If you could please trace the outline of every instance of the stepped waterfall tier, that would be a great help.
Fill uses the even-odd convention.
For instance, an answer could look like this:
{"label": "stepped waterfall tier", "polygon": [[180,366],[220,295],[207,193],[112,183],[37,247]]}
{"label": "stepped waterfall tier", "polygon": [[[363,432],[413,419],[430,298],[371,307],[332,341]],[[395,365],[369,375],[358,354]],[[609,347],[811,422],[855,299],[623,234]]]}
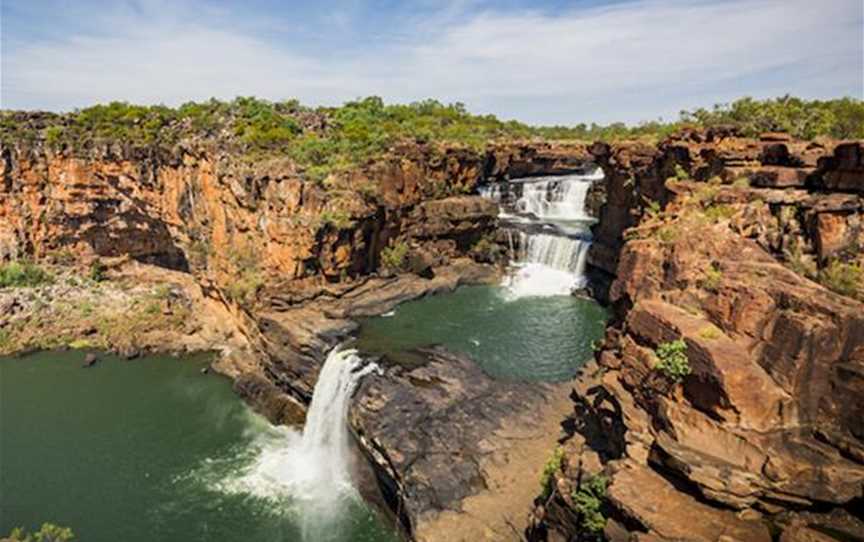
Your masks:
{"label": "stepped waterfall tier", "polygon": [[589,226],[595,220],[586,213],[585,204],[591,184],[603,178],[602,171],[598,169],[588,173],[547,177],[526,178],[485,186],[480,191],[481,195],[499,201],[502,206],[501,216],[506,227],[515,230],[518,246],[515,251],[516,261],[505,283],[512,297],[567,295],[586,285],[584,273],[591,236]]}

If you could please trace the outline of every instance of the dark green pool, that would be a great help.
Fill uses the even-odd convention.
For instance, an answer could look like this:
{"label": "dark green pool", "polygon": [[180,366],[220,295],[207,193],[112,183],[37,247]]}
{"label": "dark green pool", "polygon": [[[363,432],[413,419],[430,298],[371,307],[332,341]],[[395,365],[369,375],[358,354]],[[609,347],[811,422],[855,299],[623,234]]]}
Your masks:
{"label": "dark green pool", "polygon": [[[0,359],[0,538],[18,525],[33,529],[46,521],[72,528],[79,540],[86,542],[196,542],[269,542],[302,540],[303,510],[285,499],[270,499],[243,490],[242,472],[265,448],[282,446],[282,434],[253,413],[234,395],[226,378],[200,373],[207,360],[204,356],[180,360],[161,356],[128,362],[108,357],[92,368],[82,370],[83,353],[40,353],[20,359]],[[313,534],[306,540],[393,542],[397,538],[357,499],[348,499],[341,514],[329,518],[326,525],[311,525]]]}
{"label": "dark green pool", "polygon": [[602,338],[607,316],[605,309],[592,300],[570,296],[526,297],[512,299],[501,286],[470,286],[459,288],[453,293],[427,297],[400,305],[391,316],[370,318],[362,321],[357,346],[361,351],[382,355],[401,363],[411,363],[413,359],[409,349],[438,343],[470,355],[490,375],[502,379],[553,381],[571,378],[581,365],[592,356],[592,341]]}

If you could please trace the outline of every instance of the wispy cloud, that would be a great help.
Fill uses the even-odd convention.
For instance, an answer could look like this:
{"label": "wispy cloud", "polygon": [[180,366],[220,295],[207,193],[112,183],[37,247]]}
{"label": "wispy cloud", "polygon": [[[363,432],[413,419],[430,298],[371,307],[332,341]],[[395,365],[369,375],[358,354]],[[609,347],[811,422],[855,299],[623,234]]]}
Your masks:
{"label": "wispy cloud", "polygon": [[[680,109],[750,94],[759,96],[789,93],[817,97],[864,94],[862,47],[864,21],[861,0],[646,0],[556,10],[513,7],[502,9],[464,0],[381,19],[334,8],[321,14],[313,24],[311,13],[301,17],[205,6],[196,2],[170,3],[159,0],[142,0],[95,15],[86,26],[47,38],[19,39],[3,50],[2,107],[68,109],[110,99],[174,104],[187,100],[252,94],[273,99],[296,97],[309,104],[333,103],[373,93],[398,102],[428,97],[465,102],[472,110],[546,123],[648,119],[676,113]],[[325,37],[313,43],[306,38],[317,31]]]}

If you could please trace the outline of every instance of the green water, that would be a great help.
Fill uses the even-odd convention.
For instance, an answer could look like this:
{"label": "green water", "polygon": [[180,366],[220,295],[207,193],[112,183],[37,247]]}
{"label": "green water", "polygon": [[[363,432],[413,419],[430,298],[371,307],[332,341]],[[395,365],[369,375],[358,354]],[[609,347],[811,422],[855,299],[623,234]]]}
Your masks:
{"label": "green water", "polygon": [[593,356],[592,342],[603,337],[607,312],[594,301],[570,296],[530,297],[508,300],[504,288],[495,286],[470,286],[460,288],[452,293],[427,297],[400,305],[393,316],[369,318],[362,321],[357,346],[362,351],[385,356],[391,360],[409,364],[419,359],[411,354],[410,349],[435,344],[442,344],[454,350],[468,354],[490,375],[497,378],[516,380],[555,381],[572,377],[581,365]]}
{"label": "green water", "polygon": [[[107,357],[93,368],[81,369],[83,353],[41,353],[18,359],[0,359],[0,538],[18,525],[32,529],[46,521],[72,528],[82,542],[302,541],[303,512],[289,501],[253,496],[236,483],[243,468],[252,462],[263,443],[279,446],[278,433],[234,396],[227,379],[199,372],[208,360],[204,356],[184,360],[156,357],[129,362]],[[362,542],[394,542],[397,538],[357,499],[349,499],[342,512],[305,539]]]}

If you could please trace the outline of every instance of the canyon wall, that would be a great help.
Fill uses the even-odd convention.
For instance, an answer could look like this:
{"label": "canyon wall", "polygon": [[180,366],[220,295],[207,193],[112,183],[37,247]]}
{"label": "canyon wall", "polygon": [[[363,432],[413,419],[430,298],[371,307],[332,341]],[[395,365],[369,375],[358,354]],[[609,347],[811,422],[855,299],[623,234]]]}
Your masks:
{"label": "canyon wall", "polygon": [[864,231],[864,143],[798,142],[782,134],[767,134],[759,141],[738,138],[728,131],[685,133],[654,148],[637,144],[595,145],[592,151],[607,174],[605,201],[591,254],[591,263],[616,277],[607,295],[615,313],[594,361],[575,384],[573,412],[547,496],[540,497],[528,535],[531,540],[742,540],[856,540],[864,537],[864,431],[864,278],[862,274]]}

